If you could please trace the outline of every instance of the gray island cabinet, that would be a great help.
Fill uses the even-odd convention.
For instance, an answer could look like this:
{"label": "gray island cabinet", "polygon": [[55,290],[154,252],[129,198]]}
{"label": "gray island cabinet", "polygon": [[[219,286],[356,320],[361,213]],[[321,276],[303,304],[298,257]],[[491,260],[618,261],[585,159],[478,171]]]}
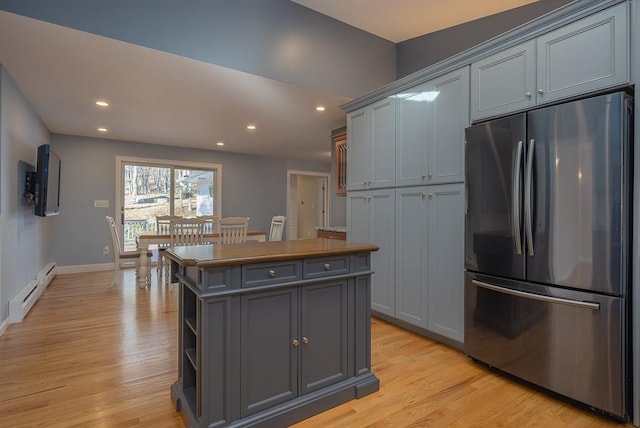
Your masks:
{"label": "gray island cabinet", "polygon": [[327,239],[177,247],[166,252],[172,263],[172,278],[179,283],[178,379],[171,387],[172,401],[189,427],[248,426],[283,427],[355,398],[359,398],[378,390],[380,382],[371,371],[370,350],[370,302],[371,252],[379,249],[374,245]]}

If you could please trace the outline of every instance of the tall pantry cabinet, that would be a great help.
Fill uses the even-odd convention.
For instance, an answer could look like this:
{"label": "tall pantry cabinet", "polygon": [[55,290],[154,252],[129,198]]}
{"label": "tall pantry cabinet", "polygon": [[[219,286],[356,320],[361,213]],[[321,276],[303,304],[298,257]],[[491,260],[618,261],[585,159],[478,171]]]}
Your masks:
{"label": "tall pantry cabinet", "polygon": [[[464,173],[464,128],[469,125],[469,67],[464,67],[400,92],[348,114],[347,127],[351,150],[348,154],[348,171],[354,164],[355,168],[348,183],[347,202],[348,240],[371,242],[379,246],[380,250],[372,255],[372,263],[375,273],[372,278],[372,311],[415,326],[457,342],[463,341]],[[378,155],[378,163],[371,162],[376,153],[386,153],[383,158]],[[372,169],[366,174],[361,173],[363,164]],[[393,177],[382,180],[380,176]],[[377,177],[369,180],[364,177]]]}

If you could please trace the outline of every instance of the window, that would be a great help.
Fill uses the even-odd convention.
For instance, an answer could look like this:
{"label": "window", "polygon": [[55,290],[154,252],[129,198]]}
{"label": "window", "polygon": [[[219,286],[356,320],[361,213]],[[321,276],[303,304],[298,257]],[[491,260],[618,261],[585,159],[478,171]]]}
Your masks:
{"label": "window", "polygon": [[119,225],[122,229],[123,243],[126,249],[135,248],[135,233],[141,231],[155,231],[155,218],[159,215],[179,215],[185,217],[192,217],[200,215],[221,215],[221,165],[169,161],[148,159],[117,157],[117,177],[121,180],[117,183],[116,208],[121,213]]}

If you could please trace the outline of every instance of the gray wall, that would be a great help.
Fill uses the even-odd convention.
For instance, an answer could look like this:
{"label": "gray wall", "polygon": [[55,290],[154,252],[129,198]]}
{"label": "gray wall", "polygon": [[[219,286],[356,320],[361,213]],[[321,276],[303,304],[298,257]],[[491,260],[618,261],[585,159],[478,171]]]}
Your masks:
{"label": "gray wall", "polygon": [[397,78],[401,78],[427,67],[490,39],[569,3],[574,0],[540,0],[530,4],[487,17],[431,33],[402,42],[397,45],[396,67],[397,73]]}
{"label": "gray wall", "polygon": [[395,79],[395,44],[326,16],[288,0],[193,0],[186,2],[167,0],[59,0],[54,3],[49,0],[0,0],[0,9],[65,26],[254,74],[347,97],[357,97],[389,83]]}
{"label": "gray wall", "polygon": [[[102,247],[107,243],[111,248],[111,240],[104,215],[115,216],[116,155],[122,156],[222,164],[222,215],[251,217],[250,228],[269,231],[271,216],[286,213],[286,190],[288,169],[329,173],[330,163],[255,156],[194,149],[181,149],[174,147],[53,134],[51,138],[52,147],[61,158],[61,214],[53,218],[53,238],[50,255],[61,266],[72,266],[113,262],[113,254],[102,255]],[[109,208],[94,208],[95,199],[109,200]]]}
{"label": "gray wall", "polygon": [[49,133],[4,68],[0,67],[0,162],[1,168],[0,197],[0,324],[8,318],[8,301],[30,281],[36,278],[37,273],[49,262],[48,253],[50,242],[50,236],[53,224],[51,218],[36,217],[33,213],[33,209],[23,203],[25,176],[28,165],[35,165],[37,156],[37,145],[49,143]]}

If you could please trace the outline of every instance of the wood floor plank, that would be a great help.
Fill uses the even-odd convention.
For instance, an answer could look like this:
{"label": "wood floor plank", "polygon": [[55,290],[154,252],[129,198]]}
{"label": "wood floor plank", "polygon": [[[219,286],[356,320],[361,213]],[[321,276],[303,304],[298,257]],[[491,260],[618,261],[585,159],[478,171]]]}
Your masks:
{"label": "wood floor plank", "polygon": [[[170,385],[177,379],[177,289],[157,285],[155,271],[151,287],[142,290],[136,287],[133,271],[125,270],[118,285],[110,288],[111,272],[57,275],[22,323],[10,325],[0,340],[0,427],[184,427],[180,415],[174,410],[170,397]],[[374,318],[372,322],[372,368],[382,383],[379,391],[361,399],[352,401],[296,424],[296,428],[395,427],[628,427],[591,414],[500,376],[472,362],[461,352]]]}

